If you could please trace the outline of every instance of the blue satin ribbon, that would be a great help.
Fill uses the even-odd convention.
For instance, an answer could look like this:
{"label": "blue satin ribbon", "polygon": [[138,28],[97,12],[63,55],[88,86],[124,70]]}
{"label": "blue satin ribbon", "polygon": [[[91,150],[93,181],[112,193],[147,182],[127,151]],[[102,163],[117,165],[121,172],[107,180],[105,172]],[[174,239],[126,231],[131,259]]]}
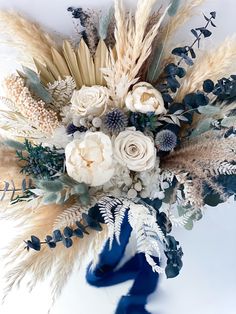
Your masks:
{"label": "blue satin ribbon", "polygon": [[[131,234],[131,228],[128,222],[128,218],[126,214],[121,229],[120,245],[115,239],[113,242],[112,249],[109,248],[109,242],[106,243],[104,249],[100,255],[98,264],[93,268],[91,263],[87,270],[86,278],[88,283],[97,287],[106,287],[124,282],[134,278],[134,282],[127,296],[122,296],[118,304],[115,314],[152,314],[145,309],[148,296],[155,291],[158,281],[159,276],[157,273],[153,272],[150,266],[146,261],[145,255],[142,253],[138,253],[122,266],[121,268],[117,269],[116,268],[122,259]],[[159,260],[154,258],[158,264]]]}

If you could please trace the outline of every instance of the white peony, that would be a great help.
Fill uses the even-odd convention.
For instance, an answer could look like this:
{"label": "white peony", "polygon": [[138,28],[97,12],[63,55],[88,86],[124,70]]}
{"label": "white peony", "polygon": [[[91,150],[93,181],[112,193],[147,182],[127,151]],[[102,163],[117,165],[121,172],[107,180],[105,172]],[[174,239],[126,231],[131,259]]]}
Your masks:
{"label": "white peony", "polygon": [[84,86],[79,90],[75,90],[73,93],[71,100],[71,105],[72,103],[71,109],[76,115],[83,116],[93,115],[94,116],[99,116],[103,114],[106,110],[110,100],[109,99],[109,93],[107,88],[102,86],[95,85],[95,86],[90,87]]}
{"label": "white peony", "polygon": [[132,90],[128,94],[125,101],[126,106],[130,111],[144,113],[153,112],[157,115],[159,115],[163,113],[166,113],[166,110],[164,106],[164,101],[161,93],[150,84],[145,82],[141,82],[136,84],[135,84]]}
{"label": "white peony", "polygon": [[128,129],[118,134],[114,142],[114,157],[122,164],[127,166],[130,170],[138,172],[145,171],[153,168],[155,164],[156,158],[156,150],[153,142],[151,138],[147,136],[145,136],[142,132],[133,130],[132,129]]}
{"label": "white peony", "polygon": [[112,144],[110,138],[102,132],[95,132],[93,133],[87,132],[84,137],[80,139],[76,139],[67,145],[65,150],[66,160],[66,166],[68,175],[74,179],[79,182],[83,182],[91,186],[100,186],[109,181],[113,175],[114,171],[112,151]]}

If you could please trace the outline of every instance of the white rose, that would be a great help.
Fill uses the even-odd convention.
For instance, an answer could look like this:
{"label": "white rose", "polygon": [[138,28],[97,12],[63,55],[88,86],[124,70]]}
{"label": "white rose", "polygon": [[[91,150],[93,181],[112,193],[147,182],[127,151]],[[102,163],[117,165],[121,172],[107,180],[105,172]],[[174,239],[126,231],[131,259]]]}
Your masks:
{"label": "white rose", "polygon": [[138,172],[145,171],[154,167],[156,159],[156,150],[153,142],[150,138],[146,136],[141,132],[127,129],[119,134],[116,138],[114,142],[114,154],[117,161],[124,165],[126,165],[130,170]]}
{"label": "white rose", "polygon": [[164,101],[161,93],[150,84],[145,82],[142,82],[135,84],[132,90],[128,94],[125,101],[126,105],[126,106],[130,111],[135,112],[145,113],[149,112],[153,112],[157,115],[159,115],[163,113],[166,113],[166,110],[164,106]]}
{"label": "white rose", "polygon": [[75,90],[73,93],[71,100],[71,105],[72,103],[71,109],[74,113],[80,116],[86,116],[90,115],[97,116],[103,115],[106,110],[109,102],[109,96],[108,89],[105,87],[95,85],[97,86],[88,87],[84,86],[79,90]]}
{"label": "white rose", "polygon": [[110,138],[102,132],[87,132],[84,137],[80,139],[76,139],[67,145],[65,149],[66,161],[66,166],[68,175],[74,179],[79,182],[83,182],[91,186],[98,186],[102,185],[111,179],[114,172],[112,150],[112,144]]}

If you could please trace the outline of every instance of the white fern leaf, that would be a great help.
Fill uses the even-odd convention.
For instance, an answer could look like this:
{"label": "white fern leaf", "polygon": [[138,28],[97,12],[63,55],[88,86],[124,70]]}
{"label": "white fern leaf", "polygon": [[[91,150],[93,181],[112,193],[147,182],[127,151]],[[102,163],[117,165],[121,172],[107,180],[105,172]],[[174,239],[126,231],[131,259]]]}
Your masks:
{"label": "white fern leaf", "polygon": [[119,244],[120,244],[120,240],[121,226],[125,216],[126,212],[129,207],[129,206],[128,202],[123,202],[115,208],[114,215],[114,231],[115,237],[118,243]]}
{"label": "white fern leaf", "polygon": [[130,203],[130,209],[128,215],[129,222],[135,234],[137,242],[137,252],[144,253],[147,258],[147,262],[151,264],[153,271],[162,271],[152,258],[151,256],[155,256],[159,258],[161,257],[161,252],[159,242],[165,242],[165,236],[160,228],[157,223],[154,213],[145,206],[138,204]]}
{"label": "white fern leaf", "polygon": [[82,214],[88,212],[88,208],[83,206],[82,207],[80,203],[75,203],[75,204],[68,208],[63,211],[56,219],[54,223],[53,228],[54,230],[59,229],[61,229],[67,226],[72,226],[74,225],[76,221],[80,221],[82,218]]}
{"label": "white fern leaf", "polygon": [[109,246],[111,250],[113,239],[114,239],[115,227],[114,219],[112,211],[116,209],[116,207],[120,205],[120,200],[118,199],[112,198],[108,196],[103,198],[98,202],[98,206],[105,223],[107,224],[108,230]]}
{"label": "white fern leaf", "polygon": [[218,175],[232,175],[236,174],[236,164],[233,164],[229,162],[224,162],[222,163],[218,166],[218,167],[214,169],[215,174]]}
{"label": "white fern leaf", "polygon": [[168,217],[170,220],[172,225],[176,227],[183,227],[187,224],[189,220],[192,216],[194,213],[194,211],[190,211],[188,212],[183,215],[179,217],[177,217],[172,213],[168,215]]}

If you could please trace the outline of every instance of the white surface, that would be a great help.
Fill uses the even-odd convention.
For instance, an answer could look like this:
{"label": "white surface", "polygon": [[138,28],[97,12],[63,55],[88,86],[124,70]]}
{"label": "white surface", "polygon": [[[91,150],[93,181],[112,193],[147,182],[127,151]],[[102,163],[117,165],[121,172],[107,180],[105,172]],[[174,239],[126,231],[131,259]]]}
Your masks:
{"label": "white surface", "polygon": [[[179,277],[167,280],[163,275],[160,282],[159,288],[150,298],[148,309],[154,314],[236,314],[236,244],[236,229],[235,225],[236,217],[236,205],[232,202],[215,208],[208,209],[204,218],[197,224],[192,232],[181,230],[176,231],[176,237],[181,243],[184,253],[184,266]],[[128,291],[131,282],[114,287],[97,289],[87,285],[84,278],[84,270],[78,271],[76,270],[50,314],[63,314],[67,313],[74,314],[112,314],[120,296]],[[52,29],[68,35],[73,31],[73,25],[70,16],[65,10],[69,5],[92,7],[106,7],[112,0],[100,0],[96,6],[94,0],[79,1],[71,0],[39,0],[0,0],[0,8],[12,8],[25,13],[39,22]],[[47,314],[49,299],[49,286],[46,281],[30,294],[26,292],[24,288],[12,293],[5,305],[0,307],[0,314],[24,313]],[[214,32],[214,37],[208,41],[209,46],[224,39],[228,35],[236,31],[235,13],[236,5],[235,0],[208,0],[201,10],[208,14],[212,9],[218,12],[217,23],[218,27]],[[189,28],[202,25],[202,15],[192,19],[188,27],[184,28],[177,40],[182,42],[189,39]],[[1,76],[11,68],[13,69],[15,65],[10,63],[10,58],[5,59],[6,49],[1,46],[0,51]],[[6,238],[9,230],[6,225],[0,224],[0,241]],[[129,0],[128,3],[136,2]]]}

